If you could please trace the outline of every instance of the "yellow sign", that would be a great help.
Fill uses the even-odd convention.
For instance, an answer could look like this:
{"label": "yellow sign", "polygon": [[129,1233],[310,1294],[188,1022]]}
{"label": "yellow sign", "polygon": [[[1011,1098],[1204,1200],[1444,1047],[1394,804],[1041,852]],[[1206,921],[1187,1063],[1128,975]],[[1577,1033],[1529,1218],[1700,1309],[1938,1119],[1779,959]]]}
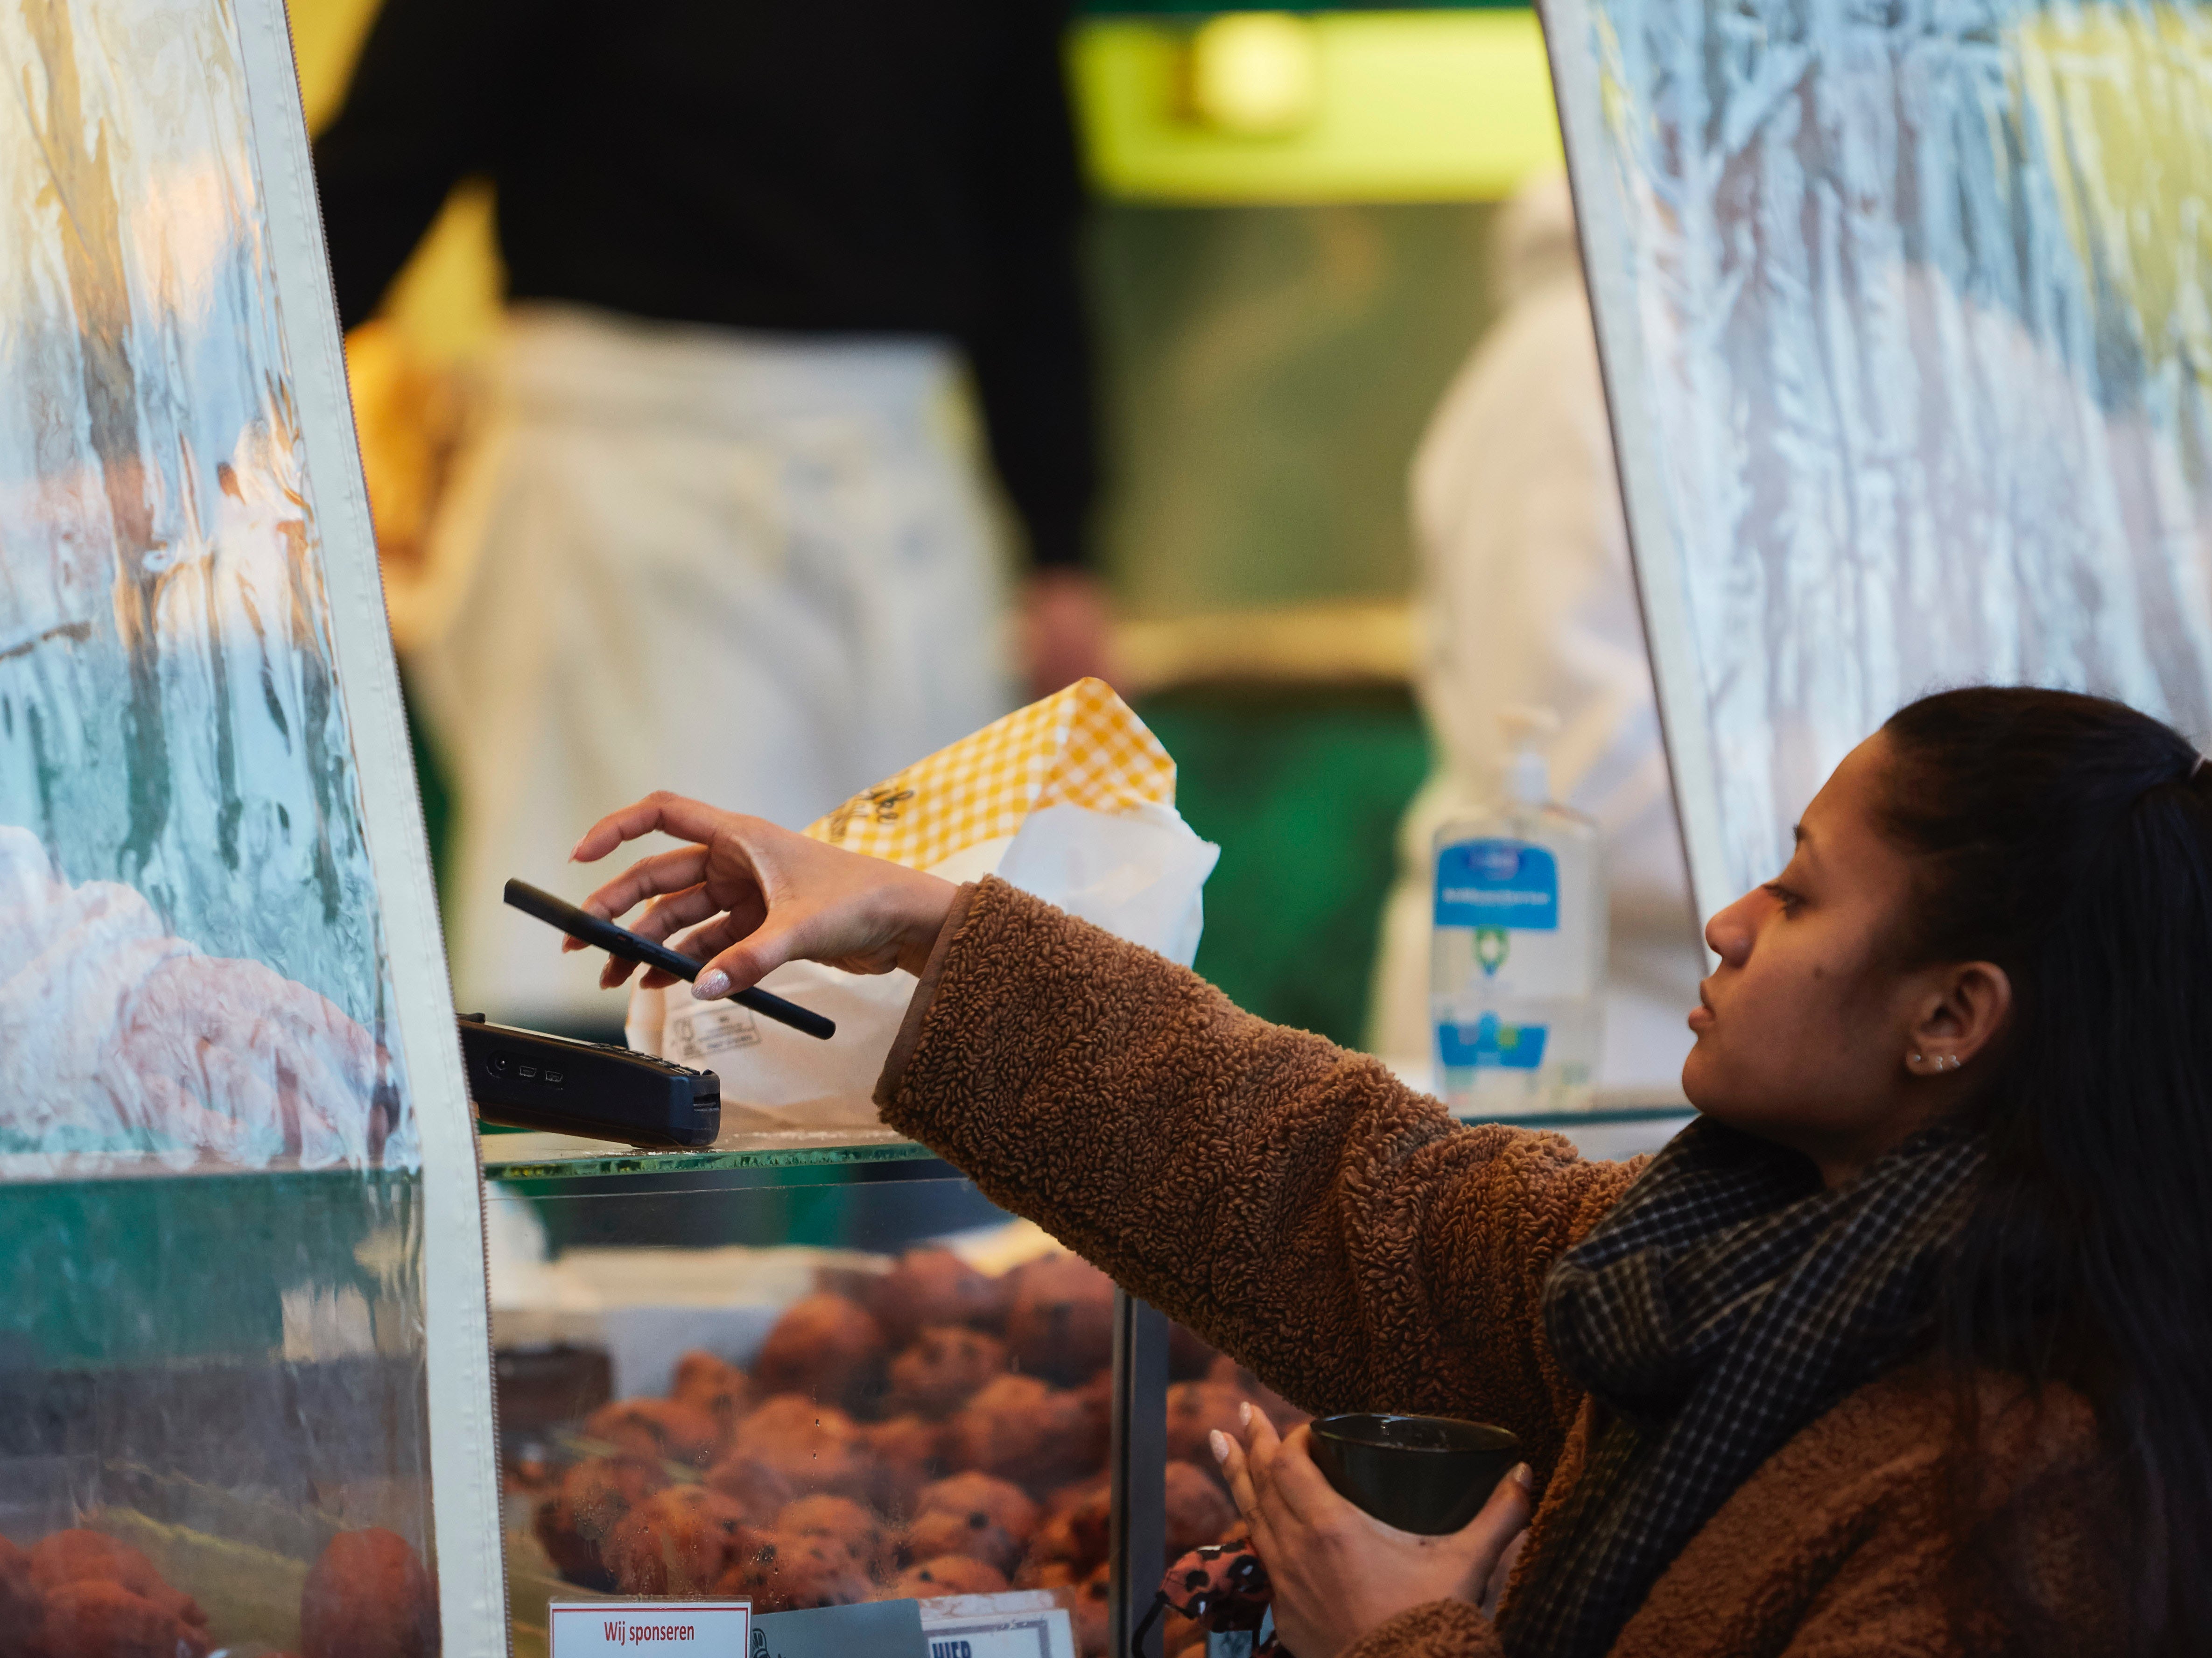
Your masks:
{"label": "yellow sign", "polygon": [[1541,31],[1531,10],[1496,10],[1231,15],[1204,23],[1104,17],[1080,23],[1070,45],[1078,112],[1094,185],[1121,198],[1200,203],[1501,199],[1532,173],[1564,165]]}

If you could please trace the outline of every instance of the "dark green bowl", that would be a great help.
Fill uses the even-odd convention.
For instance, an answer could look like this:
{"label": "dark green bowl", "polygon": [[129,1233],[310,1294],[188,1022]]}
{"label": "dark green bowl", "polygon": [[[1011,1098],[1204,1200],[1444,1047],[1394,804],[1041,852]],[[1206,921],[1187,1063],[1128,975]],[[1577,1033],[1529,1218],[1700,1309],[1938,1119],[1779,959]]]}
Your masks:
{"label": "dark green bowl", "polygon": [[1480,1511],[1500,1480],[1522,1459],[1520,1443],[1511,1431],[1492,1425],[1444,1418],[1361,1413],[1330,1416],[1312,1422],[1313,1460],[1338,1491],[1368,1513],[1400,1531],[1440,1535],[1462,1529]]}

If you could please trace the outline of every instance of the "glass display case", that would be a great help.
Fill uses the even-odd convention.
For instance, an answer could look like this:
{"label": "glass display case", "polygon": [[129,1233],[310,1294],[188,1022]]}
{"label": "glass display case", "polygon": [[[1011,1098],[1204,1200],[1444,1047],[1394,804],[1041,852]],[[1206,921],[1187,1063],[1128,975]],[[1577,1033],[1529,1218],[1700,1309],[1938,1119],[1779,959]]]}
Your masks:
{"label": "glass display case", "polygon": [[[707,1152],[647,1153],[549,1135],[489,1133],[483,1143],[508,1596],[517,1658],[544,1653],[551,1602],[747,1596],[762,1614],[919,1600],[927,1629],[941,1618],[1062,1609],[1077,1658],[1128,1653],[1168,1564],[1191,1549],[1239,1533],[1237,1515],[1206,1442],[1251,1402],[1286,1432],[1304,1414],[1191,1333],[1127,1296],[1035,1226],[998,1212],[957,1169],[887,1131],[734,1135]],[[1626,1156],[1665,1139],[1680,1118],[1653,1111],[1576,1117],[1571,1127],[1593,1156]],[[1145,1652],[1190,1658],[1206,1650],[1205,1631],[1171,1612],[1146,1632]],[[857,1624],[843,1650],[876,1652]]]}
{"label": "glass display case", "polygon": [[[0,1602],[31,1628],[29,1651],[41,1658],[131,1651],[328,1652],[334,1625],[368,1620],[415,1654],[437,1651],[428,1397],[423,1351],[422,1204],[419,1179],[407,1172],[288,1171],[15,1184],[0,1191],[0,1297],[8,1308],[0,1353]],[[113,1646],[130,1629],[167,1645]]]}
{"label": "glass display case", "polygon": [[919,1600],[926,1620],[1063,1610],[1073,1655],[1127,1651],[1132,1609],[1140,1619],[1170,1555],[1221,1537],[1236,1516],[1203,1441],[1247,1397],[1270,1397],[1030,1224],[996,1211],[957,1170],[895,1136],[852,1132],[739,1136],[708,1152],[644,1155],[542,1135],[488,1135],[485,1158],[508,1586],[515,1653],[544,1652],[548,1603],[635,1595],[750,1598],[758,1614]]}

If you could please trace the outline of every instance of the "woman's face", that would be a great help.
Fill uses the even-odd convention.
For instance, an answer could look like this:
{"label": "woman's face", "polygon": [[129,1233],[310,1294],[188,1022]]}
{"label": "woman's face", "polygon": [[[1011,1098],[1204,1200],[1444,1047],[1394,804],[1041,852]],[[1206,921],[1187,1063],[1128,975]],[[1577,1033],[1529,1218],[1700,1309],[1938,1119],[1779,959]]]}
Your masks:
{"label": "woman's face", "polygon": [[1875,813],[1888,768],[1888,738],[1878,732],[1848,756],[1802,814],[1795,853],[1782,873],[1711,918],[1705,936],[1721,964],[1701,985],[1701,1006],[1689,1016],[1697,1039],[1681,1076],[1686,1096],[1704,1114],[1811,1156],[1832,1186],[1922,1125],[1930,1103],[1905,1061],[1928,999],[1927,975],[1898,969],[1893,940],[1911,888],[1908,860],[1877,833]]}

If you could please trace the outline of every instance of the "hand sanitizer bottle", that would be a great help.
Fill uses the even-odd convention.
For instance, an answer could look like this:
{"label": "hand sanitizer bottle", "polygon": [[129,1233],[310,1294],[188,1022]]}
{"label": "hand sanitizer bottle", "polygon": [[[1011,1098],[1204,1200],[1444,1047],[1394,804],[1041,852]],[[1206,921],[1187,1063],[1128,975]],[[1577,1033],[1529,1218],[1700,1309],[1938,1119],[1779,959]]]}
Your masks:
{"label": "hand sanitizer bottle", "polygon": [[1436,835],[1431,1003],[1438,1075],[1454,1114],[1484,1119],[1589,1108],[1601,1042],[1609,903],[1601,844],[1595,822],[1552,800],[1543,743],[1558,730],[1558,717],[1547,709],[1514,708],[1500,717],[1508,753],[1504,801],[1490,813],[1448,823]]}

